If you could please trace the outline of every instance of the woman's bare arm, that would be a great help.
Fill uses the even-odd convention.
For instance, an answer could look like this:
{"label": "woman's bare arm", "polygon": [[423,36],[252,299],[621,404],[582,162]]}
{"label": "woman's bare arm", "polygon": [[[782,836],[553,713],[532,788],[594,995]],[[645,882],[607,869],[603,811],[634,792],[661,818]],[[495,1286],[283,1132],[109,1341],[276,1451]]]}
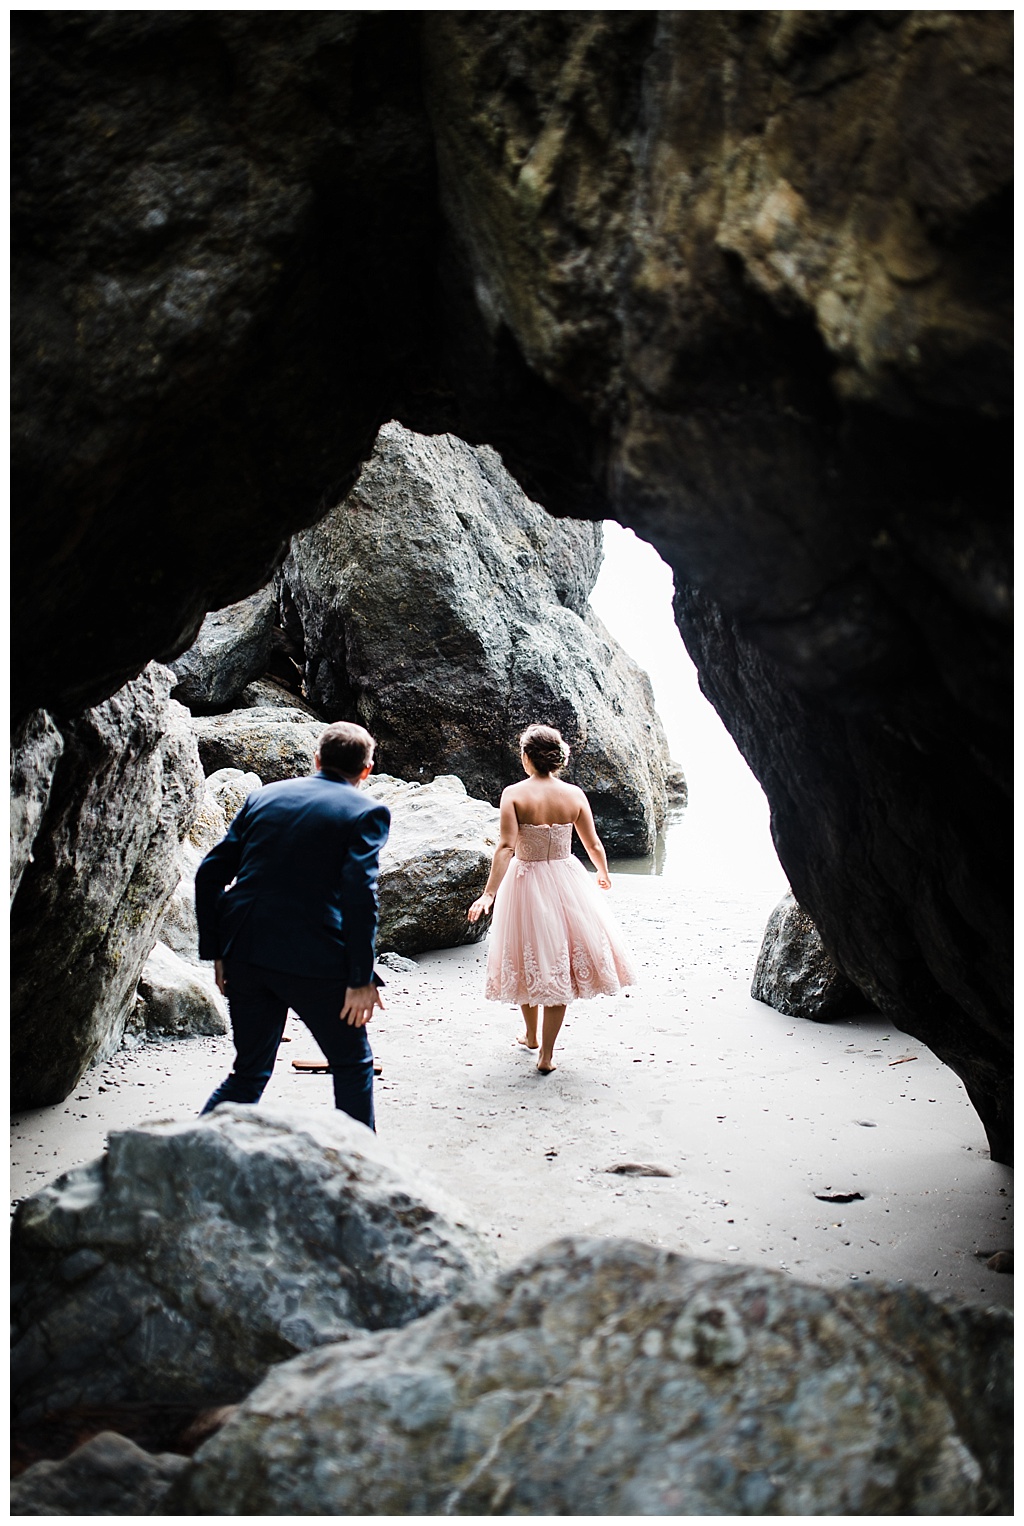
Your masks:
{"label": "woman's bare arm", "polygon": [[503,879],[513,856],[519,831],[519,825],[510,791],[506,788],[501,797],[499,828],[499,842],[493,857],[490,873],[484,891],[468,910],[467,918],[473,924],[491,909],[497,890]]}
{"label": "woman's bare arm", "polygon": [[585,795],[581,790],[582,802],[579,814],[574,823],[576,830],[585,849],[596,869],[598,886],[603,889],[610,889],[611,883],[604,847],[598,835],[591,808]]}

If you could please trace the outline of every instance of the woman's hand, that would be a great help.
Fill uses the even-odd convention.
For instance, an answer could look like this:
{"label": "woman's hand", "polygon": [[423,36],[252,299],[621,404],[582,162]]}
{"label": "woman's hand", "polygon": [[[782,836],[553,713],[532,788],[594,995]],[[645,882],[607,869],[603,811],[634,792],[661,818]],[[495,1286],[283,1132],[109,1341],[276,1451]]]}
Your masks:
{"label": "woman's hand", "polygon": [[485,891],[468,909],[467,918],[471,923],[476,923],[480,918],[491,910],[494,902],[494,895]]}
{"label": "woman's hand", "polygon": [[606,873],[598,869],[596,877],[598,887],[605,891],[611,889],[611,881],[610,876]]}

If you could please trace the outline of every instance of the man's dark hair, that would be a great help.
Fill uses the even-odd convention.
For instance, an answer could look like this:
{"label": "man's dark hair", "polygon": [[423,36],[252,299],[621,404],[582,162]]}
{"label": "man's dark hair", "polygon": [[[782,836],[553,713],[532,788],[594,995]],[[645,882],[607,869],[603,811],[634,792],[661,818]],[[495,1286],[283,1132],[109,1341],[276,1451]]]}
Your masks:
{"label": "man's dark hair", "polygon": [[356,778],[373,760],[375,742],[369,732],[356,723],[338,721],[329,725],[320,738],[318,749],[322,772],[345,778]]}

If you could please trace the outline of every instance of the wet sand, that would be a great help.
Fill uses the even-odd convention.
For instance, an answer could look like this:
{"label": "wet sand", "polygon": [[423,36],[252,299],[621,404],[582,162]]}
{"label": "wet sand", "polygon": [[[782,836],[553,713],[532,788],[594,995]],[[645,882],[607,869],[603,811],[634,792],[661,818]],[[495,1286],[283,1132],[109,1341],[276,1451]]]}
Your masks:
{"label": "wet sand", "polygon": [[[570,1006],[551,1076],[540,1077],[531,1056],[516,1046],[519,1011],[482,1001],[484,947],[480,945],[418,957],[415,973],[388,976],[388,1009],[374,1024],[373,1046],[384,1071],[377,1084],[378,1131],[457,1196],[508,1263],[564,1233],[627,1236],[716,1261],[764,1264],[815,1284],[898,1280],[988,1303],[1011,1304],[1013,1278],[987,1270],[976,1254],[1012,1246],[1012,1171],[989,1160],[983,1131],[958,1079],[925,1049],[873,1014],[827,1026],[786,1018],[749,998],[750,977],[773,896],[708,895],[651,877],[614,875],[611,900],[641,968],[641,983],[627,995]],[[12,1198],[20,1199],[71,1166],[101,1154],[107,1131],[151,1118],[193,1115],[230,1066],[231,1041],[193,1038],[123,1051],[88,1075],[64,1104],[17,1115],[12,1124]],[[265,1100],[277,1107],[330,1107],[330,1078],[293,1073],[290,1060],[318,1058],[315,1044],[293,1018]],[[615,1175],[609,1166],[652,1165],[671,1175]]]}

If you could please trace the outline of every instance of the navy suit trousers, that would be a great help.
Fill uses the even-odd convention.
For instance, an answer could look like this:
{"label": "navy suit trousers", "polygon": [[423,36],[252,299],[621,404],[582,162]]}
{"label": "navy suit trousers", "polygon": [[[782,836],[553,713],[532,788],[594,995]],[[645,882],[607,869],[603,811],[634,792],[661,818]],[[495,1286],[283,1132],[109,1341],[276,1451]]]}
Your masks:
{"label": "navy suit trousers", "polygon": [[332,1074],[336,1107],[373,1129],[373,1057],[365,1027],[355,1027],[339,1020],[346,989],[345,980],[297,975],[230,960],[225,961],[226,988],[236,1052],[234,1069],[203,1107],[205,1114],[222,1102],[254,1103],[259,1100],[272,1074],[289,1009],[294,1010],[308,1028],[325,1056]]}

